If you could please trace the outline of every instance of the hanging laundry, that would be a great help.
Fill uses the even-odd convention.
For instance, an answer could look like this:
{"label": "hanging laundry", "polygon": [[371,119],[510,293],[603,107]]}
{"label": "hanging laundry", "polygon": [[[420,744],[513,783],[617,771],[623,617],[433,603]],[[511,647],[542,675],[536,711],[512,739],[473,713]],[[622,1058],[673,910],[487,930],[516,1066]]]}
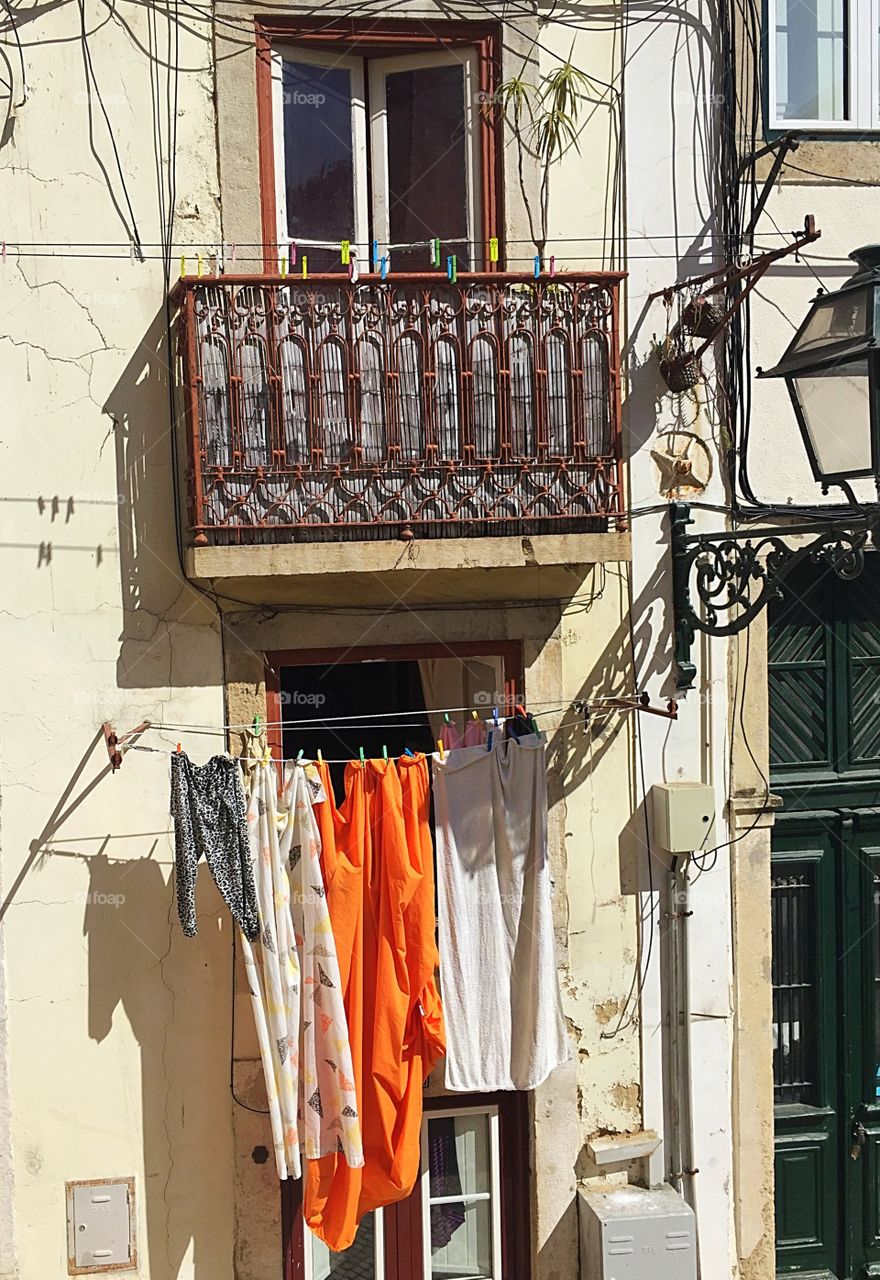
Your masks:
{"label": "hanging laundry", "polygon": [[252,941],[260,931],[246,820],[246,803],[238,764],[228,755],[219,755],[200,766],[193,764],[185,753],[179,751],[170,756],[171,799],[170,810],[175,826],[175,866],[178,913],[185,936],[197,935],[195,890],[199,857],[204,856],[219,891],[245,936]]}
{"label": "hanging laundry", "polygon": [[452,1091],[477,1092],[535,1088],[570,1054],[561,1009],[554,950],[547,840],[547,794],[544,743],[537,735],[506,740],[499,738],[491,750],[474,746],[433,760],[442,992],[447,1034],[446,1085]]}
{"label": "hanging laundry", "polygon": [[242,944],[264,1070],[278,1176],[301,1177],[301,1154],[311,1161],[331,1152],[353,1167],[363,1163],[360,1124],[339,968],[321,872],[319,832],[312,806],[316,793],[302,767],[286,766],[281,799],[277,799],[275,767],[268,755],[255,768],[247,818],[255,864],[260,925],[260,962],[246,938]]}
{"label": "hanging laundry", "polygon": [[486,726],[482,719],[472,717],[467,718],[465,726],[461,745],[466,746],[485,745],[487,733]]}
{"label": "hanging laundry", "polygon": [[[306,1223],[334,1252],[350,1247],[361,1218],[372,1209],[406,1198],[414,1188],[419,1166],[423,1082],[445,1049],[442,1011],[435,981],[433,857],[428,819],[428,769],[424,755],[388,760],[353,761],[345,770],[346,799],[336,813],[325,765],[322,772],[328,801],[317,806],[319,826],[325,837],[324,864],[329,876],[327,891],[337,948],[351,957],[345,990],[364,1145],[364,1169],[352,1170],[331,1156],[307,1166],[303,1210]],[[332,854],[325,845],[331,834],[335,844]]]}
{"label": "hanging laundry", "polygon": [[462,738],[461,733],[457,725],[450,720],[446,720],[443,724],[440,733],[439,741],[441,741],[445,750],[447,751],[455,749],[462,745]]}

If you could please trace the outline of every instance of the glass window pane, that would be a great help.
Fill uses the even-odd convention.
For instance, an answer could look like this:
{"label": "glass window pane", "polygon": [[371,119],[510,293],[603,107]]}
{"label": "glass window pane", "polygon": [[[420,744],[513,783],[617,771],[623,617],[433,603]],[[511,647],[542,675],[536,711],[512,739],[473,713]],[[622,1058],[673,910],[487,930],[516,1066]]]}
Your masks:
{"label": "glass window pane", "polygon": [[811,351],[824,344],[831,344],[866,336],[869,325],[869,306],[872,290],[858,289],[841,295],[833,295],[815,305],[802,334],[786,353]]}
{"label": "glass window pane", "polygon": [[358,1228],[354,1242],[349,1249],[338,1253],[331,1252],[326,1245],[306,1229],[307,1241],[311,1243],[312,1257],[312,1274],[315,1280],[378,1280],[375,1264],[375,1215],[371,1212],[363,1218]]}
{"label": "glass window pane", "polygon": [[493,1280],[492,1259],[492,1235],[490,1201],[483,1200],[465,1206],[458,1216],[457,1222],[445,1221],[442,1217],[434,1218],[443,1209],[459,1209],[459,1206],[433,1206],[431,1222],[431,1275],[433,1280]]}
{"label": "glass window pane", "polygon": [[779,120],[845,121],[849,118],[847,61],[848,57],[848,0],[776,0],[776,113]]}
{"label": "glass window pane", "polygon": [[776,1103],[812,1103],[816,1101],[816,989],[814,891],[811,875],[800,868],[775,867],[771,883],[772,939],[772,967],[774,1099]]}
{"label": "glass window pane", "polygon": [[489,1193],[490,1187],[489,1120],[485,1114],[428,1118],[428,1133],[429,1194],[431,1198]]}
{"label": "glass window pane", "polygon": [[831,475],[870,471],[872,462],[868,365],[867,360],[858,360],[830,368],[821,372],[799,375],[792,380],[805,420],[808,433],[821,474]]}
{"label": "glass window pane", "polygon": [[[459,268],[467,269],[471,261],[471,249],[468,244],[467,131],[464,67],[460,63],[388,73],[386,87],[390,241],[397,245],[441,237],[444,253],[457,254]],[[424,269],[427,256],[426,248],[394,252],[394,269]]]}
{"label": "glass window pane", "polygon": [[874,1039],[875,1071],[874,1088],[875,1102],[880,1104],[880,877],[875,873],[873,877],[873,943],[872,947],[873,957],[874,1013]]}
{"label": "glass window pane", "polygon": [[[336,241],[355,237],[351,72],[343,67],[321,67],[285,59],[282,64],[282,75],[287,232],[291,239]],[[341,269],[339,251],[307,249],[310,270]]]}

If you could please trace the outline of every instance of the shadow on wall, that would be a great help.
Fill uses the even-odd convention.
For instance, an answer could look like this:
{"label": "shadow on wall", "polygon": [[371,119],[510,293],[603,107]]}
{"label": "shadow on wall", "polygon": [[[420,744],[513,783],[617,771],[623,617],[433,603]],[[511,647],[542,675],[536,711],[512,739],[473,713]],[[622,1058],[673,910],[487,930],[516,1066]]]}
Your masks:
{"label": "shadow on wall", "polygon": [[[109,774],[102,734],[93,738],[0,905],[0,922],[15,901],[30,874],[56,858],[75,859],[89,869],[82,930],[88,944],[88,1037],[99,1045],[114,1037],[102,1062],[121,1062],[126,1075],[117,1095],[124,1098],[140,1072],[142,1139],[126,1130],[126,1116],[107,1111],[104,1133],[132,1161],[127,1169],[95,1167],[91,1153],[85,1168],[111,1176],[137,1172],[139,1250],[149,1258],[150,1280],[176,1280],[184,1268],[215,1280],[230,1276],[234,1233],[232,1126],[230,1090],[231,924],[208,871],[203,866],[197,889],[199,937],[185,939],[177,919],[169,838],[165,831],[81,834],[65,843],[63,826]],[[79,1052],[83,1064],[91,1055],[84,1040],[65,1049],[69,1062]],[[65,1075],[54,1105],[65,1107]],[[143,1179],[136,1166],[142,1147]]]}
{"label": "shadow on wall", "polygon": [[[624,572],[608,567],[603,590],[619,590],[623,595],[620,622],[604,644],[601,657],[591,669],[573,700],[587,702],[613,696],[632,696],[638,679],[638,690],[649,689],[654,701],[675,697],[675,667],[670,636],[668,646],[663,644],[664,629],[670,616],[670,602],[664,592],[668,585],[665,558],[659,561],[629,613]],[[612,712],[604,716],[597,711],[591,715],[591,726],[587,728],[572,715],[566,717],[566,724],[549,736],[547,752],[551,806],[585,781],[626,727],[632,713]]]}
{"label": "shadow on wall", "polygon": [[189,583],[182,573],[178,550],[172,450],[176,448],[170,417],[169,385],[173,375],[174,350],[169,348],[164,305],[155,317],[103,408],[112,420],[116,454],[119,525],[119,551],[123,621],[116,680],[120,688],[195,687],[222,685],[222,670],[216,610],[211,600]]}
{"label": "shadow on wall", "polygon": [[88,940],[90,1039],[102,1044],[115,1027],[126,1034],[126,1021],[140,1049],[144,1178],[142,1194],[151,1280],[176,1280],[187,1261],[196,1275],[219,1277],[229,1274],[232,1248],[231,1224],[217,1221],[224,1204],[231,1213],[231,1102],[228,1089],[231,925],[205,867],[200,877],[197,898],[200,930],[198,939],[185,939],[177,919],[167,861],[162,866],[153,856],[116,860],[102,851],[89,860],[89,895],[82,929]]}

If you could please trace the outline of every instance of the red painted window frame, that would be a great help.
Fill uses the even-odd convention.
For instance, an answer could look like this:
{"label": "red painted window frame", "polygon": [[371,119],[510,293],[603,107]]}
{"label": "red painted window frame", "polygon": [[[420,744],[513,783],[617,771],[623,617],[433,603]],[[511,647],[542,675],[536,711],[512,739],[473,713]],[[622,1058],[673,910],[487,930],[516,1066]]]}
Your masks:
{"label": "red painted window frame", "polygon": [[496,96],[501,82],[501,25],[493,23],[450,22],[439,24],[432,30],[424,23],[384,21],[374,22],[352,19],[284,19],[261,16],[255,20],[256,42],[256,75],[262,235],[264,250],[264,270],[268,275],[277,273],[278,254],[272,251],[277,239],[271,74],[272,42],[283,41],[314,49],[365,57],[377,57],[467,47],[476,50],[482,99],[480,152],[481,162],[481,233],[484,243],[497,236],[499,243],[499,262],[483,264],[486,271],[504,270],[505,257],[502,196],[503,180],[502,112]]}
{"label": "red painted window frame", "polygon": [[[529,1280],[531,1272],[530,1179],[528,1096],[523,1092],[482,1095],[449,1094],[424,1099],[424,1110],[495,1105],[499,1108],[502,1236],[502,1272],[506,1280]],[[503,662],[506,709],[510,710],[525,697],[522,642],[516,641],[474,641],[415,645],[388,645],[270,651],[265,654],[266,705],[269,742],[276,759],[282,756],[280,677],[282,667],[357,662],[362,660],[415,661],[421,658],[500,656]],[[409,1198],[385,1210],[385,1266],[389,1280],[416,1280],[422,1275],[423,1255],[421,1190],[418,1184]],[[281,1201],[283,1280],[304,1280],[301,1208],[302,1182],[281,1182]]]}
{"label": "red painted window frame", "polygon": [[[506,1093],[431,1097],[424,1100],[424,1114],[429,1115],[432,1110],[467,1109],[496,1106],[499,1114],[499,1161],[501,1177],[502,1273],[504,1280],[531,1280],[530,1176],[528,1113],[528,1096],[521,1092]],[[422,1192],[419,1180],[409,1198],[384,1208],[384,1263],[387,1280],[423,1280],[423,1219]],[[283,1260],[282,1280],[305,1280],[301,1207],[302,1182],[289,1180],[281,1184]]]}
{"label": "red painted window frame", "polygon": [[267,720],[269,725],[268,740],[276,760],[282,757],[282,707],[280,697],[280,669],[285,666],[328,665],[339,663],[356,663],[363,660],[416,661],[421,658],[500,656],[503,662],[506,710],[510,711],[525,697],[522,645],[517,641],[474,641],[415,645],[360,646],[273,651],[265,654],[265,679]]}

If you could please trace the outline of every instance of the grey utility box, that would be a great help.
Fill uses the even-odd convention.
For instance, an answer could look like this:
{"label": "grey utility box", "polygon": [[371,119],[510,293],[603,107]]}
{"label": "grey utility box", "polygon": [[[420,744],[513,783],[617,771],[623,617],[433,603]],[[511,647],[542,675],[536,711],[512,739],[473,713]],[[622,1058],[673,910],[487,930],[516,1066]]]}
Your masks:
{"label": "grey utility box", "polygon": [[715,796],[712,788],[700,783],[685,781],[654,784],[650,790],[654,840],[661,849],[676,854],[688,854],[711,848],[714,838]]}
{"label": "grey utility box", "polygon": [[674,1189],[666,1185],[652,1190],[631,1186],[614,1188],[606,1192],[581,1192],[579,1206],[581,1246],[581,1275],[584,1280],[696,1280],[696,1235],[693,1211]]}

